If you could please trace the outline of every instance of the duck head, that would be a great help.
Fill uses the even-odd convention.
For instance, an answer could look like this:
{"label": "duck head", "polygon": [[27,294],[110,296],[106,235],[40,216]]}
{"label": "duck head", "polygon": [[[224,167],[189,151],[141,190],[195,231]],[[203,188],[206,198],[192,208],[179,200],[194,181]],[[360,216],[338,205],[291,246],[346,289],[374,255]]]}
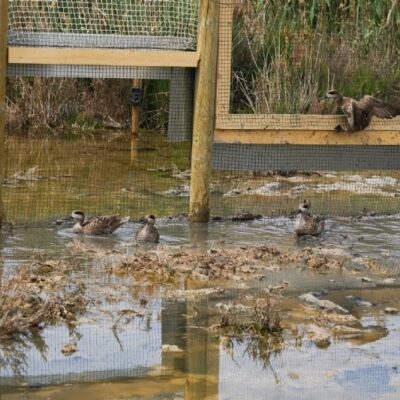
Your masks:
{"label": "duck head", "polygon": [[153,225],[155,224],[155,216],[153,215],[148,215],[143,218],[141,219],[140,220],[139,222],[144,224]]}
{"label": "duck head", "polygon": [[327,99],[339,100],[343,98],[343,97],[338,91],[334,90],[329,90],[325,95],[325,96],[321,98],[321,101]]}
{"label": "duck head", "polygon": [[311,203],[309,201],[305,200],[300,204],[297,212],[298,214],[307,215],[311,212],[310,211]]}
{"label": "duck head", "polygon": [[147,223],[147,224],[152,225],[156,224],[155,223],[155,216],[153,215],[149,215],[145,217],[145,219]]}
{"label": "duck head", "polygon": [[83,211],[79,210],[74,210],[71,215],[73,219],[77,220],[78,222],[83,223],[85,219],[85,215]]}

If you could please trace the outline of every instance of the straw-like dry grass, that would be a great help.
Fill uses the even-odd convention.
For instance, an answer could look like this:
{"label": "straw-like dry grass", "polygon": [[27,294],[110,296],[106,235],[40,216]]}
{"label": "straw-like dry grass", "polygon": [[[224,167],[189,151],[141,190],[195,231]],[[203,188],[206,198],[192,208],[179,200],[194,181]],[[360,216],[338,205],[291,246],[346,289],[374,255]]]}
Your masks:
{"label": "straw-like dry grass", "polygon": [[85,289],[83,284],[71,281],[71,278],[64,274],[66,266],[63,262],[41,261],[21,267],[12,277],[4,279],[0,285],[0,338],[13,338],[19,334],[28,334],[42,329],[46,326],[60,322],[71,323],[85,310],[88,300],[84,293]]}

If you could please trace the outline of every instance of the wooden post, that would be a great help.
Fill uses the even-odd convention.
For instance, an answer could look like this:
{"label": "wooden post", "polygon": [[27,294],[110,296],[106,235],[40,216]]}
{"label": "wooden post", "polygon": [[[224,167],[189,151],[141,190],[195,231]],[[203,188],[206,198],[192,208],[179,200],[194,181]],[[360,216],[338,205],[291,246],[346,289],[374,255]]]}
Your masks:
{"label": "wooden post", "polygon": [[0,227],[5,220],[5,216],[2,198],[2,190],[1,188],[4,175],[5,159],[5,101],[6,79],[7,53],[7,42],[8,20],[8,0],[0,0]]}
{"label": "wooden post", "polygon": [[200,55],[200,59],[198,67],[196,71],[195,92],[195,103],[193,129],[191,175],[190,204],[190,208],[189,212],[191,221],[196,222],[208,222],[209,218],[209,206],[211,175],[212,169],[211,158],[215,115],[216,75],[218,47],[218,35],[219,1],[213,0],[201,0],[200,5],[199,18],[198,51]]}
{"label": "wooden post", "polygon": [[[141,109],[141,105],[133,103],[132,107],[131,118],[131,161],[137,161],[138,153],[137,154],[139,131],[140,113]],[[142,79],[133,79],[132,84],[132,89],[142,89]]]}

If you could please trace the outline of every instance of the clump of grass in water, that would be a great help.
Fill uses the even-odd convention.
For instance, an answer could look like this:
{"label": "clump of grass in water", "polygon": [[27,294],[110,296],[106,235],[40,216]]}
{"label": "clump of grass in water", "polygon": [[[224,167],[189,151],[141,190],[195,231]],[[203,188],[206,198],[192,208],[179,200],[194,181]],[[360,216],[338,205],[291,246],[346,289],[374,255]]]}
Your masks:
{"label": "clump of grass in water", "polygon": [[236,337],[240,337],[244,335],[261,336],[267,336],[271,334],[276,334],[282,332],[281,321],[279,314],[273,307],[276,301],[270,297],[263,298],[251,299],[250,304],[244,304],[240,302],[232,305],[219,305],[219,326],[225,333]]}
{"label": "clump of grass in water", "polygon": [[282,350],[283,346],[283,332],[280,315],[274,308],[276,302],[276,298],[271,296],[260,298],[254,298],[250,295],[250,301],[240,302],[229,305],[223,304],[218,305],[219,312],[218,317],[219,322],[217,326],[224,337],[223,343],[226,350],[231,353],[236,343],[246,345],[246,353],[254,360],[262,362],[264,368],[271,367],[270,360],[270,356]]}
{"label": "clump of grass in water", "polygon": [[67,266],[61,261],[45,261],[41,260],[20,268],[15,275],[1,282],[0,287],[1,294],[0,299],[0,339],[14,339],[21,335],[25,335],[40,331],[44,326],[58,323],[62,321],[69,324],[76,320],[77,316],[84,312],[89,301],[85,295],[83,284],[66,279],[64,272]]}

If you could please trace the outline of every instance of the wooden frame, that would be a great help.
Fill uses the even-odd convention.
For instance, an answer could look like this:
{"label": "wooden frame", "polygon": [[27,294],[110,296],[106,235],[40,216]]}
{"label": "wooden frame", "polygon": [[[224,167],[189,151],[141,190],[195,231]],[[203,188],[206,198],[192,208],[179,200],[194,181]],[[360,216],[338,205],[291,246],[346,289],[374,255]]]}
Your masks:
{"label": "wooden frame", "polygon": [[346,121],[343,116],[335,115],[316,115],[294,114],[289,115],[277,114],[230,114],[231,68],[232,46],[232,35],[233,15],[235,8],[241,4],[240,0],[220,0],[220,6],[218,70],[216,105],[216,120],[214,136],[214,141],[218,143],[267,144],[299,144],[322,145],[400,145],[400,117],[389,120],[374,119],[366,130],[354,133],[336,133],[333,128],[339,124],[346,126]]}
{"label": "wooden frame", "polygon": [[113,66],[157,67],[189,67],[196,68],[198,64],[199,58],[198,52],[192,51],[160,51],[156,50],[152,51],[104,49],[84,48],[62,48],[28,47],[8,47],[8,63],[13,64],[32,64],[63,65],[90,65]]}

